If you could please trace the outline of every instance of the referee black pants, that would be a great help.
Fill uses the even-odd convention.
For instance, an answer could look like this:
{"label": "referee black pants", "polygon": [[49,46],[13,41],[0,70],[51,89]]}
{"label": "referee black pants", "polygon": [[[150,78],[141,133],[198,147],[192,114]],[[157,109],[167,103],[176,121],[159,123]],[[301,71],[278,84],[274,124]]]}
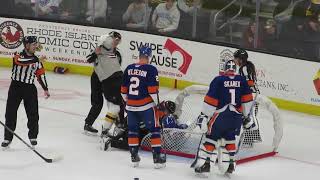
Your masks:
{"label": "referee black pants", "polygon": [[[36,139],[38,135],[39,130],[39,126],[38,124],[39,120],[38,105],[38,101],[37,90],[34,84],[28,84],[16,81],[12,81],[9,88],[7,102],[6,107],[6,111],[5,116],[6,120],[5,124],[12,130],[14,131],[16,129],[17,117],[17,112],[21,102],[23,99],[25,110],[27,115],[28,121],[27,126],[29,130],[28,135],[29,139]],[[12,133],[6,130],[5,129],[4,139],[7,140],[12,141],[13,137]]]}
{"label": "referee black pants", "polygon": [[106,79],[101,82],[95,72],[94,71],[91,77],[91,108],[85,120],[85,124],[92,125],[99,115],[102,109],[104,101],[104,97],[108,101],[120,106],[120,110],[119,117],[121,122],[123,122],[124,117],[124,107],[125,107],[122,100],[120,89],[122,81],[122,72],[116,73],[110,77]]}

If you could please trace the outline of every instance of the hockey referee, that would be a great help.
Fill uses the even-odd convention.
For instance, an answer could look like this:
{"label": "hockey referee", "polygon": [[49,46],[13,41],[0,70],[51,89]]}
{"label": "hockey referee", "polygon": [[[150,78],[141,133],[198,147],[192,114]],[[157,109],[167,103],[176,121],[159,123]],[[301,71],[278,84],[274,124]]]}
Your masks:
{"label": "hockey referee", "polygon": [[[36,36],[27,36],[23,38],[24,50],[20,53],[15,53],[13,60],[12,75],[11,79],[12,79],[9,89],[8,94],[5,117],[6,118],[5,125],[13,131],[16,129],[17,115],[17,111],[22,100],[23,100],[25,109],[27,115],[28,121],[27,126],[29,130],[28,135],[31,145],[33,146],[37,145],[37,139],[39,128],[38,121],[39,121],[37,89],[34,83],[36,77],[44,91],[45,98],[49,98],[50,95],[48,90],[48,86],[46,80],[45,71],[43,66],[42,61],[45,57],[41,57],[40,59],[34,54],[37,49],[39,45]],[[3,148],[9,147],[14,135],[5,128],[4,136],[4,140],[1,145]]]}

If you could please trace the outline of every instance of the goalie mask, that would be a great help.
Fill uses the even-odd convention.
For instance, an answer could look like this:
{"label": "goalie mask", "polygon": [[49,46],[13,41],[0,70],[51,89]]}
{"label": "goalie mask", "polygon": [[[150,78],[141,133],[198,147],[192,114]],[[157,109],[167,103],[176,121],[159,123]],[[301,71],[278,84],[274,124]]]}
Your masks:
{"label": "goalie mask", "polygon": [[227,74],[227,72],[231,73],[229,72],[235,73],[236,71],[236,67],[237,69],[235,61],[231,60],[230,60],[228,61],[227,61],[225,65],[224,70]]}

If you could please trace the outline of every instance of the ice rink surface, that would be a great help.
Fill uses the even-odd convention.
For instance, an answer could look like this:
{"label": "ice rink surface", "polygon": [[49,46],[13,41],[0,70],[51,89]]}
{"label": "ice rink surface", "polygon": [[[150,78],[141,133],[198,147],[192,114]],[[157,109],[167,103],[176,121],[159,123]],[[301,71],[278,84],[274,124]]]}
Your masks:
{"label": "ice rink surface", "polygon": [[[149,152],[141,152],[142,160],[139,168],[132,168],[130,164],[130,156],[128,152],[115,149],[106,152],[99,149],[99,136],[87,136],[83,134],[84,120],[90,108],[90,78],[86,76],[72,75],[60,75],[48,73],[47,78],[52,98],[44,100],[42,88],[38,88],[39,97],[40,127],[37,150],[50,158],[56,154],[63,154],[64,160],[50,164],[46,163],[32,152],[15,137],[10,149],[5,151],[0,150],[0,180],[6,179],[15,180],[62,180],[66,179],[89,180],[132,180],[137,177],[141,180],[183,180],[198,179],[189,167],[192,160],[168,156],[167,168],[158,170],[153,169],[152,157]],[[318,179],[320,175],[320,145],[319,141],[320,133],[320,117],[313,116],[287,111],[281,111],[284,123],[284,135],[279,150],[279,154],[270,158],[239,165],[231,178],[235,180],[275,180],[280,179],[301,180]],[[0,120],[4,122],[7,93],[10,82],[11,70],[6,68],[0,68]],[[17,133],[27,141],[27,119],[22,103],[18,112]],[[179,91],[165,88],[161,88],[160,93],[164,99],[174,99]],[[105,107],[94,126],[100,130],[101,122],[106,111]],[[212,172],[209,179],[229,179]],[[3,140],[3,127],[0,127],[0,139]]]}

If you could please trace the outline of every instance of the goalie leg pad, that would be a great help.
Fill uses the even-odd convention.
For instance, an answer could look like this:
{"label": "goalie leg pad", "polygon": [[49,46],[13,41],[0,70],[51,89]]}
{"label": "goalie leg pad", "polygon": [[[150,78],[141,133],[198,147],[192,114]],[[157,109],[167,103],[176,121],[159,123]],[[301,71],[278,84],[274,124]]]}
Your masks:
{"label": "goalie leg pad", "polygon": [[221,173],[225,174],[227,171],[229,167],[229,165],[231,161],[229,152],[227,151],[225,147],[219,147],[218,152],[218,168]]}
{"label": "goalie leg pad", "polygon": [[196,163],[194,167],[197,168],[198,168],[204,165],[207,160],[212,161],[210,162],[215,162],[215,161],[217,157],[217,153],[215,144],[211,143],[212,141],[211,139],[211,142],[205,141],[200,147],[198,157],[195,158]]}

